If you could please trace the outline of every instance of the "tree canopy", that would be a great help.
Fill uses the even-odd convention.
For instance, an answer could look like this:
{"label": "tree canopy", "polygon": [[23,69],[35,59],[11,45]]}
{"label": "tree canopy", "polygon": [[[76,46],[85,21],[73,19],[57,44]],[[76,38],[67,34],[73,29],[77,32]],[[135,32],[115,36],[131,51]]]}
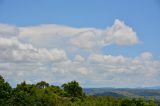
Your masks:
{"label": "tree canopy", "polygon": [[63,88],[66,93],[70,95],[68,96],[75,97],[80,97],[84,96],[83,93],[84,95],[82,87],[80,87],[79,83],[75,81],[71,81],[71,82],[66,83],[62,85]]}
{"label": "tree canopy", "polygon": [[52,85],[49,85],[47,82],[43,81],[39,82],[36,84],[27,84],[24,80],[23,82],[19,84],[14,88],[11,87],[8,82],[5,81],[1,75],[0,76],[0,106],[157,106],[157,104],[152,100],[136,99],[121,98],[117,98],[105,96],[104,97],[98,96],[88,96],[90,95],[85,96],[85,94],[82,88],[77,81],[73,81],[66,83],[64,83],[61,87]]}

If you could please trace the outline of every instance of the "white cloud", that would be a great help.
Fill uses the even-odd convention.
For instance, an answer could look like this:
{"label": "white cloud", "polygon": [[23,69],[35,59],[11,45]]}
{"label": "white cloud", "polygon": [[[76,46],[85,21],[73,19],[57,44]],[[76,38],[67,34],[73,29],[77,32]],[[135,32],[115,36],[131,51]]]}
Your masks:
{"label": "white cloud", "polygon": [[149,60],[153,58],[152,54],[149,52],[145,52],[141,54],[140,57],[141,59],[145,60]]}
{"label": "white cloud", "polygon": [[81,49],[89,50],[89,51],[93,49],[94,50],[102,47],[105,46],[113,44],[122,45],[133,45],[138,43],[139,42],[138,38],[136,34],[131,27],[128,26],[123,22],[119,20],[115,20],[114,24],[106,29],[88,28],[75,28],[67,26],[59,25],[53,25],[55,24],[47,25],[43,25],[28,27],[22,27],[18,28],[20,29],[19,39],[26,42],[31,43],[36,46],[52,48],[54,47],[58,47],[62,48],[67,45],[70,46],[72,46],[72,48],[77,48],[77,47]]}
{"label": "white cloud", "polygon": [[53,61],[59,61],[63,60],[63,61],[67,59],[67,57],[65,53],[66,52],[60,49],[46,50],[48,49],[42,48],[36,48],[34,47],[30,44],[23,44],[16,39],[9,38],[11,39],[5,38],[0,38],[0,53],[1,51],[0,56],[0,61],[10,61],[8,62],[17,61],[25,62],[27,61],[36,62]]}
{"label": "white cloud", "polygon": [[6,24],[0,24],[0,37],[9,37],[13,36],[18,35],[19,30],[18,29],[16,26],[14,26]]}
{"label": "white cloud", "polygon": [[80,55],[76,55],[74,59],[74,61],[81,62],[85,61],[85,58]]}
{"label": "white cloud", "polygon": [[134,30],[123,22],[119,20],[115,20],[114,24],[112,26],[105,29],[89,28],[75,28],[67,26],[57,25],[43,25],[28,27],[16,27],[11,25],[1,24],[0,27],[0,74],[3,74],[7,80],[13,84],[18,83],[24,80],[35,83],[36,82],[42,80],[55,84],[61,84],[68,81],[72,80],[76,80],[80,81],[83,86],[92,86],[96,87],[105,86],[128,87],[147,86],[158,85],[160,78],[159,79],[160,71],[160,60],[155,60],[150,52],[145,52],[134,58],[132,58],[120,55],[116,56],[102,54],[99,48],[113,44],[120,45],[132,45],[137,44],[139,40]]}
{"label": "white cloud", "polygon": [[82,68],[78,68],[77,71],[83,75],[89,75],[90,71],[91,70],[89,70],[85,67],[80,67]]}
{"label": "white cloud", "polygon": [[126,60],[127,61],[129,59],[122,56],[117,56],[107,55],[97,54],[93,54],[91,55],[90,55],[88,59],[89,59],[89,61],[96,63],[101,63],[114,64],[124,64]]}
{"label": "white cloud", "polygon": [[[90,64],[90,70],[92,70],[94,74],[93,76],[96,76],[97,79],[101,81],[98,82],[101,82],[101,86],[107,86],[105,85],[112,86],[119,86],[124,87],[131,86],[129,87],[142,86],[151,86],[158,85],[158,83],[160,72],[159,67],[160,69],[160,61],[158,60],[156,60],[150,59],[151,53],[147,52],[145,52],[140,55],[134,58],[130,58],[122,56],[116,56],[97,54],[92,54],[88,59],[88,60]],[[142,59],[142,56],[146,56],[144,57]]]}
{"label": "white cloud", "polygon": [[110,27],[106,29],[103,33],[104,38],[103,36],[102,40],[103,38],[102,43],[102,44],[107,45],[105,44],[109,45],[111,44],[124,45],[133,45],[138,43],[139,42],[138,38],[136,34],[136,32],[134,32],[132,28],[128,26],[123,22],[117,19],[118,20],[115,20],[114,24]]}
{"label": "white cloud", "polygon": [[71,44],[76,46],[80,48],[88,49],[89,50],[95,48],[97,45],[98,47],[98,41],[97,40],[99,39],[95,39],[97,38],[95,37],[100,35],[96,35],[94,32],[90,31],[87,31],[76,35],[75,37],[71,38],[70,42]]}

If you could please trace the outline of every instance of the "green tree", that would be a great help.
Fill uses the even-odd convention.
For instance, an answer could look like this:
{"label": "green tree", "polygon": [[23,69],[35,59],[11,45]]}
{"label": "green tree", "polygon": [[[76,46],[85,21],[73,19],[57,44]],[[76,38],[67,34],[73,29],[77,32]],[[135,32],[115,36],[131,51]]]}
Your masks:
{"label": "green tree", "polygon": [[51,85],[51,86],[46,82],[42,81],[37,83],[36,85],[34,84],[26,84],[25,80],[21,83],[19,85],[18,83],[16,88],[12,89],[9,83],[5,82],[5,81],[1,75],[0,76],[0,106],[157,106],[154,99],[150,100],[147,100],[143,98],[133,98],[135,99],[127,98],[117,98],[106,96],[87,96],[84,98],[85,95],[84,94],[82,87],[80,87],[79,83],[75,81],[73,81],[66,83],[62,85],[62,89],[61,87]]}
{"label": "green tree", "polygon": [[39,82],[36,84],[36,88],[37,87],[41,89],[48,87],[49,87],[49,84],[47,82],[43,81]]}
{"label": "green tree", "polygon": [[150,100],[146,101],[142,98],[138,98],[134,99],[136,98],[132,99],[124,98],[126,99],[122,99],[121,104],[120,106],[157,106],[154,102]]}
{"label": "green tree", "polygon": [[3,76],[0,75],[0,81],[4,81],[3,82],[5,81],[3,77]]}
{"label": "green tree", "polygon": [[80,87],[79,83],[75,81],[71,81],[71,82],[66,83],[62,85],[62,87],[67,94],[72,97],[83,97],[84,95],[82,87]]}
{"label": "green tree", "polygon": [[32,104],[33,102],[32,103],[33,100],[30,95],[29,93],[22,91],[13,91],[13,93],[10,104],[12,106],[12,105],[15,106],[27,106]]}
{"label": "green tree", "polygon": [[8,100],[11,98],[12,89],[8,82],[5,82],[5,81],[1,75],[0,76],[0,103],[4,105],[7,101]]}
{"label": "green tree", "polygon": [[31,93],[34,86],[35,88],[35,86],[30,84],[26,84],[26,82],[24,80],[21,84],[17,84],[17,87],[13,90],[19,92],[19,91],[28,92],[26,93]]}

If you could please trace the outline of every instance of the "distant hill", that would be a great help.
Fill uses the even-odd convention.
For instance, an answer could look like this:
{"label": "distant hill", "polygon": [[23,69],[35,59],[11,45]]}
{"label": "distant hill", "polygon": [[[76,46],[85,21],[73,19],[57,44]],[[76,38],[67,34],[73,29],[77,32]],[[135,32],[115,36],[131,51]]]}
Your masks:
{"label": "distant hill", "polygon": [[151,87],[145,87],[145,89],[155,89],[160,90],[160,86],[155,86]]}
{"label": "distant hill", "polygon": [[93,96],[107,96],[105,95],[109,96],[118,97],[119,98],[120,97],[124,97],[124,95],[116,93],[117,92],[106,92],[102,93],[98,93]]}
{"label": "distant hill", "polygon": [[155,89],[151,88],[153,89],[149,88],[131,88],[133,89],[129,88],[86,88],[83,90],[87,93],[86,94],[90,95],[99,96],[106,96],[121,97],[127,97],[132,98],[143,97],[147,99],[151,98],[160,99],[160,89],[157,89],[153,88]]}

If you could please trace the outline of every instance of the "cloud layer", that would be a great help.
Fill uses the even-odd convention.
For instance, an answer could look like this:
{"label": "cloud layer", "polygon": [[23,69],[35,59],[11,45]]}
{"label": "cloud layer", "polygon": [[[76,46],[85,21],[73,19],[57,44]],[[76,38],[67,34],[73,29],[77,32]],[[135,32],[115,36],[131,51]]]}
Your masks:
{"label": "cloud layer", "polygon": [[145,52],[134,58],[132,58],[120,55],[116,56],[102,54],[101,48],[106,47],[113,44],[118,46],[133,45],[140,43],[138,37],[134,30],[123,22],[119,20],[115,20],[112,26],[105,28],[107,29],[87,28],[76,28],[67,26],[50,24],[44,25],[21,27],[17,27],[12,25],[0,24],[0,74],[4,75],[7,79],[13,85],[20,82],[24,80],[28,81],[30,83],[34,83],[41,80],[44,80],[54,84],[61,84],[67,81],[74,80],[78,80],[85,87],[100,87],[104,86],[121,87],[153,86],[159,84],[160,66],[160,60],[155,60],[151,53]]}
{"label": "cloud layer", "polygon": [[87,50],[95,49],[96,48],[106,46],[113,44],[122,45],[133,45],[138,43],[139,42],[138,38],[136,34],[131,27],[128,26],[123,22],[119,20],[115,20],[114,24],[112,26],[105,29],[87,28],[75,28],[66,26],[58,25],[44,25],[28,27],[24,27],[20,28],[20,32],[19,37],[22,41],[22,39],[27,39],[29,44],[30,43],[31,43],[37,46],[52,47],[61,47],[63,48],[67,43],[67,45],[72,47],[79,48]]}

